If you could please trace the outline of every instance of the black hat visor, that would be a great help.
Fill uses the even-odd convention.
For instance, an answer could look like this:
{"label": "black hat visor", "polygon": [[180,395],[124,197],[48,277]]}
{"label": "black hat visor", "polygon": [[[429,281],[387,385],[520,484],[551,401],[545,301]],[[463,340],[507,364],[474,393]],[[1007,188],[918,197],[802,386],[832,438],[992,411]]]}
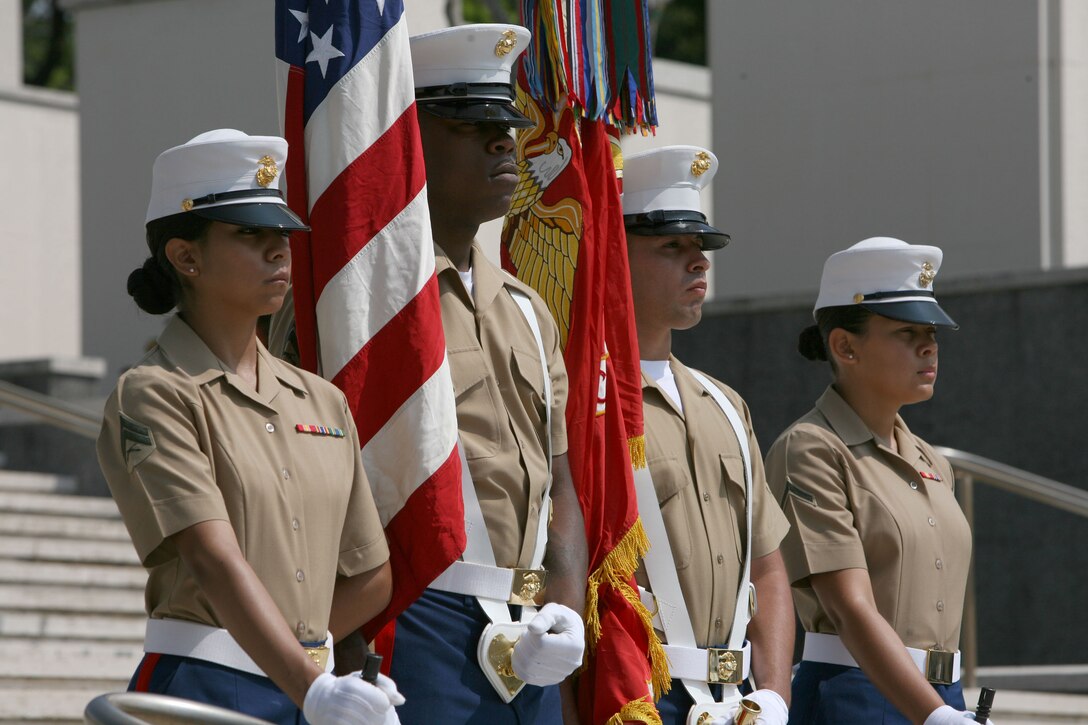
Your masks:
{"label": "black hat visor", "polygon": [[863,307],[873,313],[898,321],[958,329],[959,325],[934,301],[926,301],[913,300],[909,301],[874,303],[862,303]]}
{"label": "black hat visor", "polygon": [[446,101],[418,102],[419,107],[430,114],[443,118],[455,119],[472,123],[492,123],[501,124],[515,128],[525,128],[535,126],[532,121],[517,110],[511,102],[492,99],[463,99],[454,101]]}
{"label": "black hat visor", "polygon": [[210,207],[194,207],[192,213],[211,220],[242,226],[274,229],[310,231],[310,227],[303,222],[290,208],[283,204],[263,202],[243,203],[227,204]]}
{"label": "black hat visor", "polygon": [[628,233],[647,236],[698,235],[703,237],[702,249],[706,251],[721,249],[729,243],[730,239],[729,235],[706,223],[706,217],[702,213],[693,211],[667,211],[657,210],[652,212],[624,215],[625,226]]}
{"label": "black hat visor", "polygon": [[436,116],[461,120],[476,123],[495,123],[517,128],[531,127],[535,125],[530,119],[517,110],[513,102],[515,97],[513,87],[508,83],[458,82],[453,84],[422,87],[416,87],[415,94],[417,103],[420,108]]}

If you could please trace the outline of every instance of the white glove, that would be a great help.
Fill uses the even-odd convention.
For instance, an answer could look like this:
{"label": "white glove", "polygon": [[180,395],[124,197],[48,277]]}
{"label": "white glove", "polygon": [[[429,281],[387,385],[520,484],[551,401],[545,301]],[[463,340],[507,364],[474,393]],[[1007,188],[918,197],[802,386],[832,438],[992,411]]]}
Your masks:
{"label": "white glove", "polygon": [[303,706],[303,714],[311,725],[386,725],[400,722],[393,707],[404,703],[404,699],[397,690],[391,679],[379,674],[377,685],[368,683],[356,674],[337,677],[329,673],[322,673],[313,682],[307,692]]}
{"label": "white glove", "polygon": [[584,625],[580,616],[568,607],[555,603],[548,603],[529,621],[525,634],[520,637],[513,650],[511,662],[513,670],[519,678],[532,685],[543,686],[558,684],[581,665],[584,649]]}
{"label": "white glove", "polygon": [[[396,707],[405,704],[405,697],[400,693],[392,679],[383,674],[379,673],[375,682],[375,686],[385,693],[389,699],[391,706]],[[361,679],[361,671],[352,674]]]}
{"label": "white glove", "polygon": [[[974,722],[974,714],[967,711],[957,711],[952,706],[944,705],[930,713],[926,720],[924,721],[924,725],[962,725],[965,719]],[[992,718],[987,718],[987,725],[997,725]]]}
{"label": "white glove", "polygon": [[757,721],[759,725],[787,725],[789,717],[789,710],[783,698],[775,691],[768,689],[759,689],[745,696],[745,699],[756,702],[761,708],[761,713]]}

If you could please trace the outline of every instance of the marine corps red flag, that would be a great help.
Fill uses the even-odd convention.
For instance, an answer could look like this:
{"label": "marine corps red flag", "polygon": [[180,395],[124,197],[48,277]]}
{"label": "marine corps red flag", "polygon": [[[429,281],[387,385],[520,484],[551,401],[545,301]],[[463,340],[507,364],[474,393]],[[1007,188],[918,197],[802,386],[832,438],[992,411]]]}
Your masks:
{"label": "marine corps red flag", "polygon": [[442,327],[404,3],[400,0],[276,0],[276,49],[279,87],[289,154],[286,171],[289,205],[312,226],[312,233],[292,235],[294,311],[300,364],[332,381],[345,393],[359,433],[363,461],[390,548],[394,591],[388,608],[364,628],[371,638],[414,600],[431,581],[461,555],[465,542],[454,398]]}
{"label": "marine corps red flag", "polygon": [[652,698],[670,686],[665,655],[651,624],[651,614],[640,602],[633,574],[649,544],[639,519],[631,468],[645,466],[640,377],[619,189],[610,127],[647,128],[655,123],[648,55],[644,50],[646,7],[641,1],[614,8],[604,16],[596,3],[524,2],[521,20],[534,34],[519,77],[519,105],[536,124],[517,135],[521,178],[502,232],[504,265],[541,294],[559,325],[569,383],[567,407],[568,457],[585,519],[590,572],[585,619],[587,627],[587,665],[577,678],[580,716],[586,725],[617,725],[623,722],[661,723]]}

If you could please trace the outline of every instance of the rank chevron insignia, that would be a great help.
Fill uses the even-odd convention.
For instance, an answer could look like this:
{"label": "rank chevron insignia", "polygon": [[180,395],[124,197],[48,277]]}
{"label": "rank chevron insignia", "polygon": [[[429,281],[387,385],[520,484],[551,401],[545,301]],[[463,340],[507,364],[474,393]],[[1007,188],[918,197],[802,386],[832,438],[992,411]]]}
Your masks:
{"label": "rank chevron insignia", "polygon": [[123,456],[129,473],[138,465],[148,458],[156,449],[154,438],[149,427],[138,422],[123,413],[119,413],[121,434],[120,439]]}

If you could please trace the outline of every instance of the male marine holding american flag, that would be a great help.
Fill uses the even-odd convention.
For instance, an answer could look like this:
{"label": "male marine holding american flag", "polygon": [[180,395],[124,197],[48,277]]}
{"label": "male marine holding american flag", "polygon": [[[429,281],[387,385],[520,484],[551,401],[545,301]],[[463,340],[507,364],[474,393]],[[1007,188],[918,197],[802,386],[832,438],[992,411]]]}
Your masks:
{"label": "male marine holding american flag", "polygon": [[[583,520],[567,461],[564,409],[568,385],[555,322],[536,293],[486,260],[474,240],[480,224],[506,214],[518,178],[511,128],[532,123],[514,109],[510,70],[529,42],[529,31],[513,25],[465,26],[407,39],[401,2],[314,2],[277,0],[277,50],[288,140],[297,163],[287,169],[289,201],[314,227],[310,237],[294,239],[294,302],[273,319],[270,349],[289,356],[297,328],[297,359],[304,367],[319,369],[345,391],[360,427],[363,456],[390,544],[394,575],[394,600],[363,631],[372,637],[390,617],[404,611],[379,637],[375,648],[388,655],[393,629],[392,670],[409,702],[401,715],[404,722],[559,723],[574,704],[556,686],[581,664],[584,645],[583,609],[587,564]],[[405,68],[410,45],[415,91]],[[421,136],[426,184],[416,154]]]}
{"label": "male marine holding american flag", "polygon": [[404,723],[562,723],[564,710],[558,686],[583,662],[584,626],[581,618],[587,573],[584,525],[567,462],[564,409],[567,382],[557,327],[545,304],[532,289],[488,262],[475,240],[480,224],[506,214],[518,179],[511,129],[533,124],[514,108],[510,70],[530,39],[526,28],[508,25],[468,25],[416,36],[410,40],[444,330],[454,388],[462,465],[467,542],[464,556],[444,573],[397,620],[391,673],[408,701],[399,712]]}

